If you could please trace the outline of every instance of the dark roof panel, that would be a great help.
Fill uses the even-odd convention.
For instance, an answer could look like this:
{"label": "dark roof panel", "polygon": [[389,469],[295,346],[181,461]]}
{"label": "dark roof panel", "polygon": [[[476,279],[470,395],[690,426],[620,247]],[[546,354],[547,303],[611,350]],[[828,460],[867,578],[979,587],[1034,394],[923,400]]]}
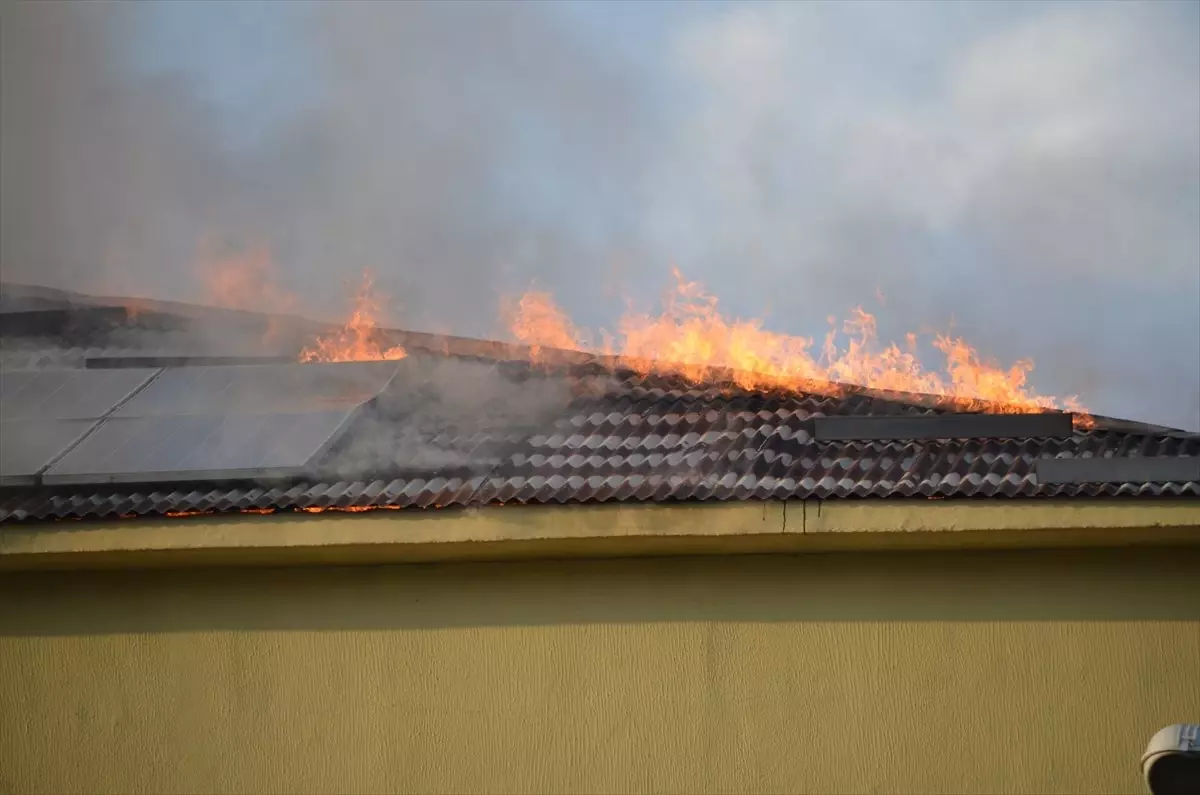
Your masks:
{"label": "dark roof panel", "polygon": [[1073,431],[1073,419],[1070,414],[1055,412],[1041,413],[983,414],[950,414],[903,417],[876,416],[856,417],[819,417],[814,420],[814,438],[820,441],[841,440],[898,440],[1010,438],[1069,437]]}
{"label": "dark roof panel", "polygon": [[1111,483],[1134,482],[1156,483],[1189,482],[1200,481],[1200,456],[1137,456],[1124,458],[1103,457],[1042,459],[1037,462],[1037,476],[1040,482],[1048,484]]}

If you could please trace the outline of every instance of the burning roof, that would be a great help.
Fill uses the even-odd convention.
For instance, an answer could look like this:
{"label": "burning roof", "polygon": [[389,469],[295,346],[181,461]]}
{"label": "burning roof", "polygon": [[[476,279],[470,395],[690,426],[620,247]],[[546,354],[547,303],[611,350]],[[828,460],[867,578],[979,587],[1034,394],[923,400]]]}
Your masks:
{"label": "burning roof", "polygon": [[[62,452],[22,484],[0,489],[0,521],[237,511],[410,509],[502,503],[892,497],[1200,496],[1200,435],[1133,423],[1061,414],[1027,390],[1018,404],[987,401],[998,393],[955,393],[958,384],[996,385],[972,354],[952,359],[949,377],[923,375],[900,353],[869,354],[863,337],[840,358],[787,360],[807,349],[796,341],[721,319],[709,298],[671,310],[674,321],[630,321],[620,336],[592,349],[543,296],[527,297],[515,317],[517,345],[380,330],[368,282],[357,296],[356,311],[346,326],[257,319],[274,334],[273,346],[233,362],[194,357],[215,327],[224,329],[232,316],[148,304],[117,319],[102,299],[58,306],[42,295],[39,312],[60,312],[91,320],[48,335],[43,323],[31,337],[11,327],[5,335],[5,371],[11,373],[14,340],[57,352],[56,367],[123,369],[133,364],[151,370],[135,397],[93,420],[121,447],[137,427],[143,440],[175,435],[173,442],[199,452],[161,453],[139,470],[136,444],[118,472],[110,461],[89,477],[87,467],[100,466],[81,441],[67,451],[88,465],[64,476]],[[392,370],[335,407],[302,408],[322,399],[306,360],[373,359]],[[239,390],[237,415],[285,416],[286,420],[235,422],[225,410],[202,422],[205,389]],[[874,389],[824,379],[867,366],[883,369]],[[138,347],[139,335],[162,342],[160,315],[173,319],[175,351]],[[270,452],[278,467],[238,464],[245,450]],[[277,442],[288,430],[314,437],[280,452]],[[919,395],[900,390],[911,376],[933,394]],[[103,355],[110,338],[126,343],[119,356]],[[179,391],[199,408],[188,410],[169,395]],[[176,429],[189,423],[205,437],[192,439]],[[235,462],[231,469],[205,469],[211,460]],[[319,423],[295,418],[318,410],[325,412]],[[1117,463],[1073,470],[1073,461]],[[71,343],[92,342],[94,356]]]}
{"label": "burning roof", "polygon": [[533,292],[520,298],[512,315],[512,329],[517,338],[531,346],[535,359],[541,347],[598,351],[612,358],[617,364],[642,374],[672,372],[695,384],[730,379],[742,388],[800,392],[838,383],[896,392],[939,396],[961,410],[1016,413],[1069,409],[1085,427],[1091,420],[1076,397],[1058,398],[1037,395],[1027,381],[1034,362],[1024,359],[1007,368],[983,359],[964,339],[947,334],[933,334],[930,346],[945,358],[942,372],[925,368],[918,355],[918,334],[907,334],[905,346],[879,344],[876,318],[860,307],[838,328],[834,318],[818,352],[814,354],[812,339],[767,331],[760,320],[734,320],[719,311],[717,298],[707,293],[701,284],[688,281],[675,269],[676,286],[664,297],[660,314],[628,312],[618,321],[616,334],[604,334],[599,347],[584,342],[592,336],[576,328],[548,294]]}

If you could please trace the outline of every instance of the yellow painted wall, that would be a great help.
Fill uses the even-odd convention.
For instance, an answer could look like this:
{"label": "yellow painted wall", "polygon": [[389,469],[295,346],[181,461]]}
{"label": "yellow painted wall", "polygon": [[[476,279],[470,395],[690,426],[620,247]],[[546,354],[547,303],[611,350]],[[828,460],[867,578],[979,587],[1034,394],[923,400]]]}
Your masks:
{"label": "yellow painted wall", "polygon": [[339,568],[7,573],[0,576],[0,792],[825,792],[1141,792],[1137,758],[1154,730],[1200,716],[1200,547],[1177,549],[866,553]]}

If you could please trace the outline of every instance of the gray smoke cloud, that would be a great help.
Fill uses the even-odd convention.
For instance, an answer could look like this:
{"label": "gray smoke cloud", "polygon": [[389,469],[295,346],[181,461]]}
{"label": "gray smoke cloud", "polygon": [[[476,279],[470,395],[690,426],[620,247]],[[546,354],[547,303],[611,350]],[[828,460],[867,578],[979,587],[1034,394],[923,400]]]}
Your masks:
{"label": "gray smoke cloud", "polygon": [[207,143],[211,133],[204,107],[189,97],[187,84],[165,77],[157,81],[130,80],[118,66],[117,53],[135,10],[128,5],[100,4],[30,3],[3,0],[0,33],[0,255],[5,279],[78,289],[133,288],[166,289],[183,274],[188,253],[180,246],[193,219],[205,214],[204,193],[220,185],[228,166]]}
{"label": "gray smoke cloud", "polygon": [[196,271],[199,242],[271,246],[279,277],[307,312],[330,317],[364,267],[376,271],[396,323],[425,330],[487,336],[499,334],[498,298],[537,285],[549,288],[583,325],[610,324],[622,289],[645,305],[657,298],[671,263],[706,283],[733,315],[768,315],[771,328],[819,335],[827,317],[861,303],[878,312],[884,337],[955,322],[955,330],[1003,363],[1032,356],[1040,393],[1080,395],[1096,411],[1200,429],[1200,10],[1193,4],[610,4],[611,10],[565,3],[288,3],[296,41],[310,62],[306,103],[247,143],[232,147],[222,129],[223,111],[189,72],[132,69],[127,52],[145,31],[146,4],[3,2],[0,139],[0,262],[5,280],[188,300],[203,293]]}
{"label": "gray smoke cloud", "polygon": [[310,312],[341,313],[347,289],[369,268],[406,324],[433,331],[495,335],[499,292],[516,292],[566,269],[579,290],[591,289],[586,273],[614,242],[627,239],[602,212],[585,220],[592,230],[579,232],[565,209],[539,200],[535,179],[547,185],[585,181],[593,195],[618,193],[634,173],[639,127],[620,120],[642,118],[635,75],[603,61],[537,4],[329,4],[310,7],[301,30],[308,52],[323,66],[320,100],[255,145],[234,150],[222,143],[216,110],[183,74],[145,76],[127,67],[120,54],[139,30],[138,5],[6,2],[4,32],[3,260],[6,278],[80,289],[139,292],[177,299],[196,289],[200,241],[229,253],[242,245],[270,245],[278,277]]}
{"label": "gray smoke cloud", "polygon": [[[417,473],[442,472],[444,476],[468,479],[504,462],[514,445],[536,432],[544,432],[562,418],[576,393],[562,377],[545,378],[540,372],[512,372],[512,368],[487,362],[426,357],[418,354],[402,359],[394,384],[376,399],[372,409],[356,420],[354,435],[338,449],[325,469],[333,477],[352,479],[368,473]],[[607,379],[597,378],[591,387],[605,389]]]}

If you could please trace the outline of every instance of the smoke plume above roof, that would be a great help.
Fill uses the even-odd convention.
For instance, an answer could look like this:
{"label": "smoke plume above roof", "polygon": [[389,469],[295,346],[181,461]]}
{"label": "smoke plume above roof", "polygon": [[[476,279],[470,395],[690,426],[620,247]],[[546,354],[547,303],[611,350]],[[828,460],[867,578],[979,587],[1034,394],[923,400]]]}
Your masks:
{"label": "smoke plume above roof", "polygon": [[205,252],[269,246],[278,278],[309,314],[335,316],[366,267],[391,297],[394,323],[424,330],[490,337],[502,333],[498,299],[538,284],[588,326],[610,323],[628,298],[649,305],[668,281],[671,264],[702,282],[737,316],[768,315],[767,325],[789,333],[821,334],[827,318],[861,303],[879,314],[883,337],[947,324],[1002,362],[1032,356],[1040,392],[1078,395],[1097,412],[1200,429],[1200,12],[1194,4],[917,4],[249,3],[228,17],[214,4],[24,3],[0,0],[0,266],[6,281],[185,300],[200,296]]}

